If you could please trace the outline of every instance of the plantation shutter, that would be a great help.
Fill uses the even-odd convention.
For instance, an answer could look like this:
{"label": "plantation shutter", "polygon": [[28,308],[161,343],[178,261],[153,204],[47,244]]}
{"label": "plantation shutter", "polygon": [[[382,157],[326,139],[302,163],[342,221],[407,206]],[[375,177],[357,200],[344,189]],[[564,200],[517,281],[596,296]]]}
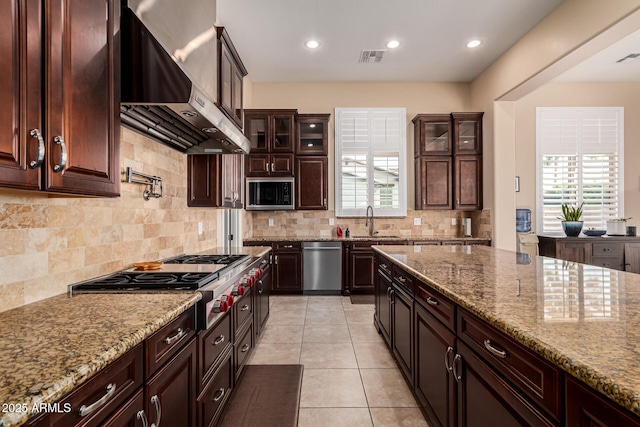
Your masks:
{"label": "plantation shutter", "polygon": [[537,108],[538,187],[538,220],[537,229],[544,233],[562,232],[562,227],[558,217],[562,215],[561,206],[564,202],[575,207],[583,204],[583,219],[585,228],[592,227],[604,230],[607,219],[621,217],[623,213],[622,198],[623,108]]}

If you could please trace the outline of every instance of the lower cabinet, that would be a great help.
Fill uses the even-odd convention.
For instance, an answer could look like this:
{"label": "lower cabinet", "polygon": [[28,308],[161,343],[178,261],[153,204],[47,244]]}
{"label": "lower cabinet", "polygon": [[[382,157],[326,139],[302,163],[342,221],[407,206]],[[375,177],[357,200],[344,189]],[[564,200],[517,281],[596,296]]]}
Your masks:
{"label": "lower cabinet", "polygon": [[110,416],[102,425],[104,427],[138,427],[143,426],[143,413],[141,409],[144,405],[143,389],[140,389],[124,404],[120,408],[117,412]]}
{"label": "lower cabinet", "polygon": [[197,423],[199,427],[204,427],[213,426],[220,417],[231,394],[234,378],[232,366],[233,362],[233,351],[229,347],[222,357],[222,361],[206,387],[197,399]]}
{"label": "lower cabinet", "polygon": [[263,268],[263,274],[254,286],[255,301],[254,308],[254,330],[256,337],[259,336],[264,328],[269,315],[269,296],[272,276],[271,272],[272,270],[270,265],[266,264]]}
{"label": "lower cabinet", "polygon": [[390,292],[391,296],[391,310],[392,320],[391,325],[392,331],[391,338],[393,352],[400,367],[408,382],[413,385],[413,302],[411,297],[403,290],[394,284]]}
{"label": "lower cabinet", "polygon": [[303,292],[302,251],[301,242],[275,242],[273,245],[273,273],[271,289],[272,293],[280,293],[299,294]]}
{"label": "lower cabinet", "polygon": [[625,427],[638,426],[638,421],[637,417],[632,417],[626,410],[596,394],[590,389],[574,379],[567,376],[565,385],[566,415],[566,426],[608,426]]}
{"label": "lower cabinet", "polygon": [[383,336],[387,343],[391,346],[391,301],[390,292],[392,289],[392,284],[391,279],[381,272],[376,278],[375,308],[375,312],[378,330]]}

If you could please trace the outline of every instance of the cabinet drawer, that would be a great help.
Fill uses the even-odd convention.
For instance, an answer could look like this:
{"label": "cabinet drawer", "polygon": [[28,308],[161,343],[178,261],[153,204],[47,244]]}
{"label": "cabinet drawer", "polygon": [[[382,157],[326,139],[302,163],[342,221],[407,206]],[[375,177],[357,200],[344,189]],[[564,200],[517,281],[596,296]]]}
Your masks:
{"label": "cabinet drawer", "polygon": [[209,331],[204,332],[201,336],[199,341],[200,349],[200,376],[202,385],[206,383],[215,370],[214,364],[219,357],[232,343],[231,318],[230,313],[228,312],[217,325]]}
{"label": "cabinet drawer", "polygon": [[252,288],[248,288],[248,291],[244,294],[240,300],[234,303],[233,308],[235,316],[236,322],[235,326],[236,330],[236,334],[238,334],[240,329],[243,329],[248,321],[252,320],[253,311]]}
{"label": "cabinet drawer", "polygon": [[624,253],[624,243],[616,243],[609,242],[605,243],[592,243],[592,255],[594,258],[603,256],[610,257],[623,257]]}
{"label": "cabinet drawer", "polygon": [[240,337],[236,342],[235,347],[235,377],[238,378],[243,369],[251,350],[254,346],[253,324],[251,322],[248,328],[244,331]]}
{"label": "cabinet drawer", "polygon": [[394,282],[401,286],[403,288],[411,295],[413,295],[413,279],[411,275],[404,271],[396,265],[394,265],[393,272],[393,278]]}
{"label": "cabinet drawer", "polygon": [[273,244],[273,248],[274,250],[285,251],[297,251],[302,250],[302,242],[274,242]]}
{"label": "cabinet drawer", "polygon": [[143,348],[140,344],[98,373],[92,378],[80,386],[60,401],[60,408],[71,407],[72,411],[68,413],[51,413],[48,425],[52,427],[62,427],[75,425],[90,426],[97,426],[102,425],[106,418],[123,404],[143,383]]}
{"label": "cabinet drawer", "polygon": [[143,423],[138,418],[138,413],[144,410],[143,388],[140,388],[128,401],[119,408],[117,412],[110,416],[108,420],[104,422],[101,427],[138,427]]}
{"label": "cabinet drawer", "polygon": [[428,287],[422,283],[418,283],[416,290],[416,301],[424,308],[451,330],[455,332],[455,304],[437,292]]}
{"label": "cabinet drawer", "polygon": [[230,349],[224,356],[220,365],[206,388],[197,400],[198,416],[198,426],[204,426],[215,425],[215,421],[220,415],[231,393],[233,381],[232,360],[233,353]]}
{"label": "cabinet drawer", "polygon": [[457,335],[502,375],[540,406],[546,410],[557,420],[561,420],[561,383],[562,377],[560,369],[554,366],[517,342],[465,311],[458,309],[458,330]]}
{"label": "cabinet drawer", "polygon": [[390,261],[384,258],[380,257],[379,262],[378,268],[391,278],[393,275],[392,271],[393,265]]}
{"label": "cabinet drawer", "polygon": [[148,379],[155,371],[173,355],[187,342],[195,335],[195,307],[191,307],[185,312],[153,334],[145,341],[146,359],[145,372]]}
{"label": "cabinet drawer", "polygon": [[624,260],[622,256],[618,257],[598,257],[594,256],[590,263],[595,266],[619,270],[624,270]]}

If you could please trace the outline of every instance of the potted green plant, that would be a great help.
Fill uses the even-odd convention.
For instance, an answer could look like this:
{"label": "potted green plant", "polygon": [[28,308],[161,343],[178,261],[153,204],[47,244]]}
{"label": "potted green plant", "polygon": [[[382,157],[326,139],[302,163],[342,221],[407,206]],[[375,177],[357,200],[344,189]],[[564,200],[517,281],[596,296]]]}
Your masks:
{"label": "potted green plant", "polygon": [[566,236],[571,237],[577,237],[581,232],[583,225],[583,221],[580,220],[583,212],[582,209],[583,203],[578,207],[569,206],[567,203],[562,204],[562,209],[563,217],[558,217],[562,222],[562,226]]}

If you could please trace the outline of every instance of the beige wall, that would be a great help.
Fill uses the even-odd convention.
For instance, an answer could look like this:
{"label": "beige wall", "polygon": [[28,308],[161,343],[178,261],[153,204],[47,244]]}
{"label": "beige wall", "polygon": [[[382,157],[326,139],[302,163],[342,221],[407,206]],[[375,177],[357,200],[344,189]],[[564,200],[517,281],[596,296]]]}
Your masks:
{"label": "beige wall", "polygon": [[533,226],[535,231],[536,183],[536,107],[569,107],[576,106],[595,107],[599,106],[614,107],[624,107],[624,216],[636,218],[629,223],[634,225],[639,223],[640,213],[640,171],[637,166],[640,162],[640,123],[640,83],[549,83],[516,102],[516,145],[515,149],[516,159],[515,166],[516,174],[521,177],[521,191],[516,194],[516,203],[518,208],[530,208],[533,213]]}
{"label": "beige wall", "polygon": [[618,0],[612,1],[590,0],[565,0],[563,3],[471,83],[471,109],[484,111],[484,167],[486,171],[484,183],[485,207],[492,210],[494,246],[505,249],[514,249],[516,240],[515,227],[515,214],[516,200],[514,188],[515,168],[515,123],[514,106],[510,101],[515,101],[541,86],[595,52],[640,28],[640,0]]}
{"label": "beige wall", "polygon": [[[0,288],[0,312],[64,292],[69,284],[130,267],[133,262],[158,259],[186,252],[203,250],[217,244],[218,212],[212,209],[186,208],[186,156],[123,128],[121,147],[121,167],[131,166],[134,170],[162,177],[164,186],[164,197],[145,201],[142,196],[144,185],[121,183],[121,198],[76,198],[64,196],[49,196],[40,193],[16,192],[0,188]],[[203,222],[204,234],[197,235],[197,224]]]}

